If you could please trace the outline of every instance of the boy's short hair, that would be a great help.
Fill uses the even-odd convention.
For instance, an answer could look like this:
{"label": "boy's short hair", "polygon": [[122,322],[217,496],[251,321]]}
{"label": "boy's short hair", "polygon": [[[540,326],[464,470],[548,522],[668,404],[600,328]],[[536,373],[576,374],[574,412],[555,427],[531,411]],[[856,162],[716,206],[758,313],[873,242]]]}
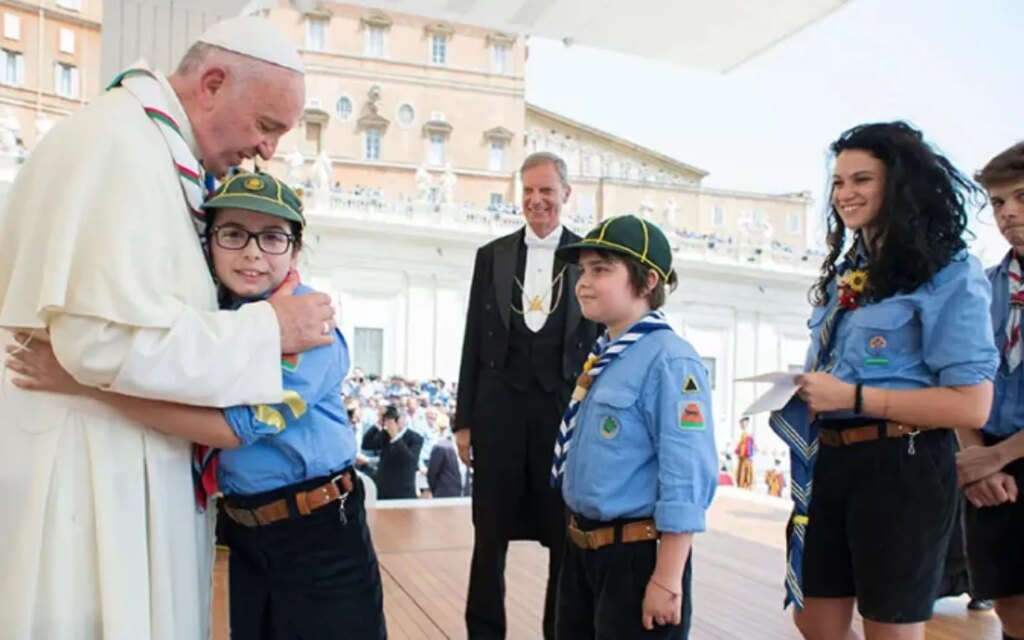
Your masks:
{"label": "boy's short hair", "polygon": [[595,248],[594,252],[603,259],[622,263],[626,266],[630,286],[635,295],[647,298],[652,311],[659,309],[665,305],[668,293],[674,291],[678,283],[675,270],[671,271],[667,282],[659,275],[655,286],[645,294],[647,290],[648,274],[655,270],[635,258],[619,253]]}
{"label": "boy's short hair", "polygon": [[[665,304],[667,293],[675,289],[677,282],[677,276],[672,266],[673,252],[670,242],[660,227],[634,215],[622,215],[604,220],[579,241],[559,248],[555,255],[566,262],[578,264],[581,252],[587,250],[595,251],[604,259],[624,263],[628,268],[630,285],[636,295],[648,298],[650,310],[657,310]],[[656,286],[648,292],[647,276],[652,271],[658,275]]]}
{"label": "boy's short hair", "polygon": [[1005,185],[1019,181],[1024,180],[1024,142],[1016,144],[1005,150],[990,160],[983,169],[975,174],[975,180],[986,189]]}

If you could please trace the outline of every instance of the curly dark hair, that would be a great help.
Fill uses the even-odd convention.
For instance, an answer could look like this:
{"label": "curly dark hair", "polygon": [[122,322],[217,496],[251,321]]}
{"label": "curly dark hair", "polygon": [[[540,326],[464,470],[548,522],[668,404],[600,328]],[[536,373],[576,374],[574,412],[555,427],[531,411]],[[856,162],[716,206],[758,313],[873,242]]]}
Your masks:
{"label": "curly dark hair", "polygon": [[[845,150],[865,150],[883,163],[886,169],[883,200],[867,250],[870,255],[870,273],[864,294],[867,301],[878,301],[900,293],[909,293],[929,281],[959,253],[965,250],[969,203],[978,201],[980,190],[947,159],[924,141],[922,133],[903,121],[859,125],[844,132],[830,147],[833,160]],[[819,279],[811,289],[810,300],[817,307],[829,301],[828,284],[836,276],[837,264],[846,242],[846,228],[833,203],[830,190],[827,207],[827,236],[828,254],[823,263]],[[855,243],[865,238],[859,229],[853,239]]]}

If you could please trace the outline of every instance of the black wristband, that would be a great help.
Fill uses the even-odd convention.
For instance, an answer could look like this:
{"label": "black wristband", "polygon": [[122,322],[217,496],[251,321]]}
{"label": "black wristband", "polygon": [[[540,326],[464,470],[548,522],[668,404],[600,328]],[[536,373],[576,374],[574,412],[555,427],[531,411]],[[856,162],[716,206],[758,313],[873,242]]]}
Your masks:
{"label": "black wristband", "polygon": [[854,413],[858,415],[862,413],[863,405],[863,383],[857,383],[855,389],[855,398]]}

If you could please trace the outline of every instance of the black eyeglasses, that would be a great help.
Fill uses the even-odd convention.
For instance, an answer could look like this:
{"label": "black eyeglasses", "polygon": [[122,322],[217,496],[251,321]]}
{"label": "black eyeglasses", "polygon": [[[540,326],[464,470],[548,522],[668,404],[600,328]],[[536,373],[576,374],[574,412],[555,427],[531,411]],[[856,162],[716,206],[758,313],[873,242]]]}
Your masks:
{"label": "black eyeglasses", "polygon": [[273,255],[281,255],[288,252],[295,237],[283,231],[268,230],[257,232],[251,232],[243,228],[232,226],[216,226],[212,229],[214,240],[218,246],[227,250],[241,250],[248,246],[251,240],[255,239],[259,249],[265,253]]}

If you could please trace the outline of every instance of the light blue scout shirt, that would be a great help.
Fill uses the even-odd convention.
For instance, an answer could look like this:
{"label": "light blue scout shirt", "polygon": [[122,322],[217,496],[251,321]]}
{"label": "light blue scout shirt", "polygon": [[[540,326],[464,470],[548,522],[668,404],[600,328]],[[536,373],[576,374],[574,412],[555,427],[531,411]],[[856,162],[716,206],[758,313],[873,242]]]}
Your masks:
{"label": "light blue scout shirt", "polygon": [[[1001,361],[994,382],[994,395],[991,415],[983,430],[993,436],[1006,437],[1013,435],[1024,428],[1024,370],[1024,366],[1020,366],[1012,373],[1008,372],[1005,363]],[[992,291],[991,320],[998,352],[1002,355],[1006,340],[1006,325],[1009,315],[1009,261],[1014,258],[1009,253],[1000,264],[991,268],[987,272]]]}
{"label": "light blue scout shirt", "polygon": [[[225,494],[251,495],[331,474],[352,465],[356,451],[355,436],[349,425],[341,394],[341,387],[350,363],[347,345],[340,331],[334,330],[335,341],[331,345],[315,348],[298,355],[281,359],[285,402],[281,404],[231,407],[223,411],[228,423],[242,443],[240,447],[221,451],[218,467],[218,483]],[[300,284],[295,295],[306,295],[314,290]]]}
{"label": "light blue scout shirt", "polygon": [[581,404],[562,481],[563,496],[569,509],[586,518],[602,521],[653,516],[659,532],[696,532],[705,530],[705,512],[712,500],[717,484],[717,461],[708,374],[693,346],[669,329],[652,332],[631,346],[599,375]]}
{"label": "light blue scout shirt", "polygon": [[[998,362],[988,317],[990,295],[988,283],[977,259],[963,251],[928,282],[909,294],[900,294],[855,310],[842,312],[832,328],[835,337],[830,359],[822,332],[827,318],[838,303],[836,279],[829,284],[829,304],[813,309],[808,325],[812,332],[804,370],[828,371],[844,382],[889,389],[912,389],[945,386],[972,386],[993,378]],[[806,517],[813,495],[811,483],[817,452],[818,427],[802,399],[795,395],[781,411],[771,414],[771,427],[791,448],[793,515]],[[795,602],[802,607],[803,598],[801,589],[803,528],[794,524],[789,540],[791,552],[787,560],[786,603]],[[856,416],[852,410],[820,414],[825,418],[840,419]],[[864,261],[863,251],[858,247],[857,260]],[[845,272],[845,263],[839,267],[839,273]],[[826,357],[833,364],[826,367]]]}
{"label": "light blue scout shirt", "polygon": [[[974,385],[993,379],[999,359],[993,340],[989,316],[990,289],[979,261],[964,251],[935,275],[932,280],[910,293],[898,294],[884,300],[842,314],[835,326],[834,365],[830,372],[844,382],[897,390]],[[826,317],[837,302],[835,284],[830,286],[830,304],[813,309],[809,323],[811,338],[805,370],[810,371],[823,346],[821,331]],[[828,419],[853,415],[849,411],[821,414]]]}

